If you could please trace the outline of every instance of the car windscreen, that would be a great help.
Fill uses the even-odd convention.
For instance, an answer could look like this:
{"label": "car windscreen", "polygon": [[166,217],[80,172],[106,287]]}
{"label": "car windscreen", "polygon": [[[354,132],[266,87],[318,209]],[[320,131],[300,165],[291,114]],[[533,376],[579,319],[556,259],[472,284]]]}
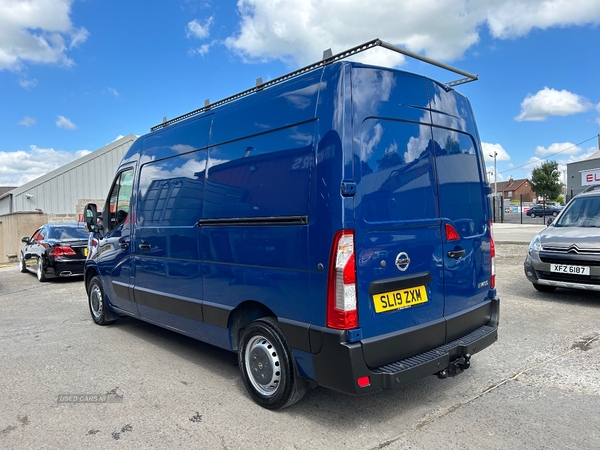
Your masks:
{"label": "car windscreen", "polygon": [[600,196],[595,196],[591,197],[587,197],[575,198],[566,206],[564,211],[557,220],[554,225],[560,227],[600,227]]}
{"label": "car windscreen", "polygon": [[61,240],[84,239],[88,239],[89,232],[83,227],[68,227],[53,227],[50,229],[49,238],[54,239]]}

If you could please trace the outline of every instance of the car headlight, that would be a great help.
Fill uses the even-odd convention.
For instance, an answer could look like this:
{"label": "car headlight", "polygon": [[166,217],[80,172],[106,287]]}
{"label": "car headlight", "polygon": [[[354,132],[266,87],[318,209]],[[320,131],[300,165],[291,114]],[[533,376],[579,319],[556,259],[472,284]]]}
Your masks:
{"label": "car headlight", "polygon": [[531,242],[530,242],[528,251],[531,256],[532,251],[533,252],[539,252],[541,249],[541,238],[539,234],[535,236],[534,237]]}

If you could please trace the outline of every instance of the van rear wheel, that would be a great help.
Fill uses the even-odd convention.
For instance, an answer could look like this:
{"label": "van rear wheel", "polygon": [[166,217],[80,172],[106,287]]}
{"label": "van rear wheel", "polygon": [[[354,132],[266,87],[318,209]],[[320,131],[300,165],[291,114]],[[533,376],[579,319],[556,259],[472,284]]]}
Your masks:
{"label": "van rear wheel", "polygon": [[297,373],[292,355],[287,345],[283,334],[274,318],[266,317],[252,322],[245,330],[242,336],[238,352],[238,359],[241,375],[245,386],[251,396],[259,405],[272,410],[285,408],[299,401],[304,396],[306,383]]}

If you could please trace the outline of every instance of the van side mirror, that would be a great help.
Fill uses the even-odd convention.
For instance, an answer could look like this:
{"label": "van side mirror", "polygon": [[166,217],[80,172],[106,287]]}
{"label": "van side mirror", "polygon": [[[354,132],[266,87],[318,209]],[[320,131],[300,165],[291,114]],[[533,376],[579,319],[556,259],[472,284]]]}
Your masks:
{"label": "van side mirror", "polygon": [[99,228],[98,225],[98,215],[97,208],[96,204],[89,203],[86,204],[84,209],[85,221],[88,231],[93,232],[97,232]]}

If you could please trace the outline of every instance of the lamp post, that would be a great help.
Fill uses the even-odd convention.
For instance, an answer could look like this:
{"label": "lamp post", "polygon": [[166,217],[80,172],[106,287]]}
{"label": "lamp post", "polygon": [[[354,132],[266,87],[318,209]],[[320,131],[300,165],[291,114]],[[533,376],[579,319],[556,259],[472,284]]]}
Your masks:
{"label": "lamp post", "polygon": [[496,165],[497,153],[498,152],[494,151],[493,155],[491,154],[488,156],[493,157],[494,161],[494,196],[498,195],[497,194],[497,172]]}

